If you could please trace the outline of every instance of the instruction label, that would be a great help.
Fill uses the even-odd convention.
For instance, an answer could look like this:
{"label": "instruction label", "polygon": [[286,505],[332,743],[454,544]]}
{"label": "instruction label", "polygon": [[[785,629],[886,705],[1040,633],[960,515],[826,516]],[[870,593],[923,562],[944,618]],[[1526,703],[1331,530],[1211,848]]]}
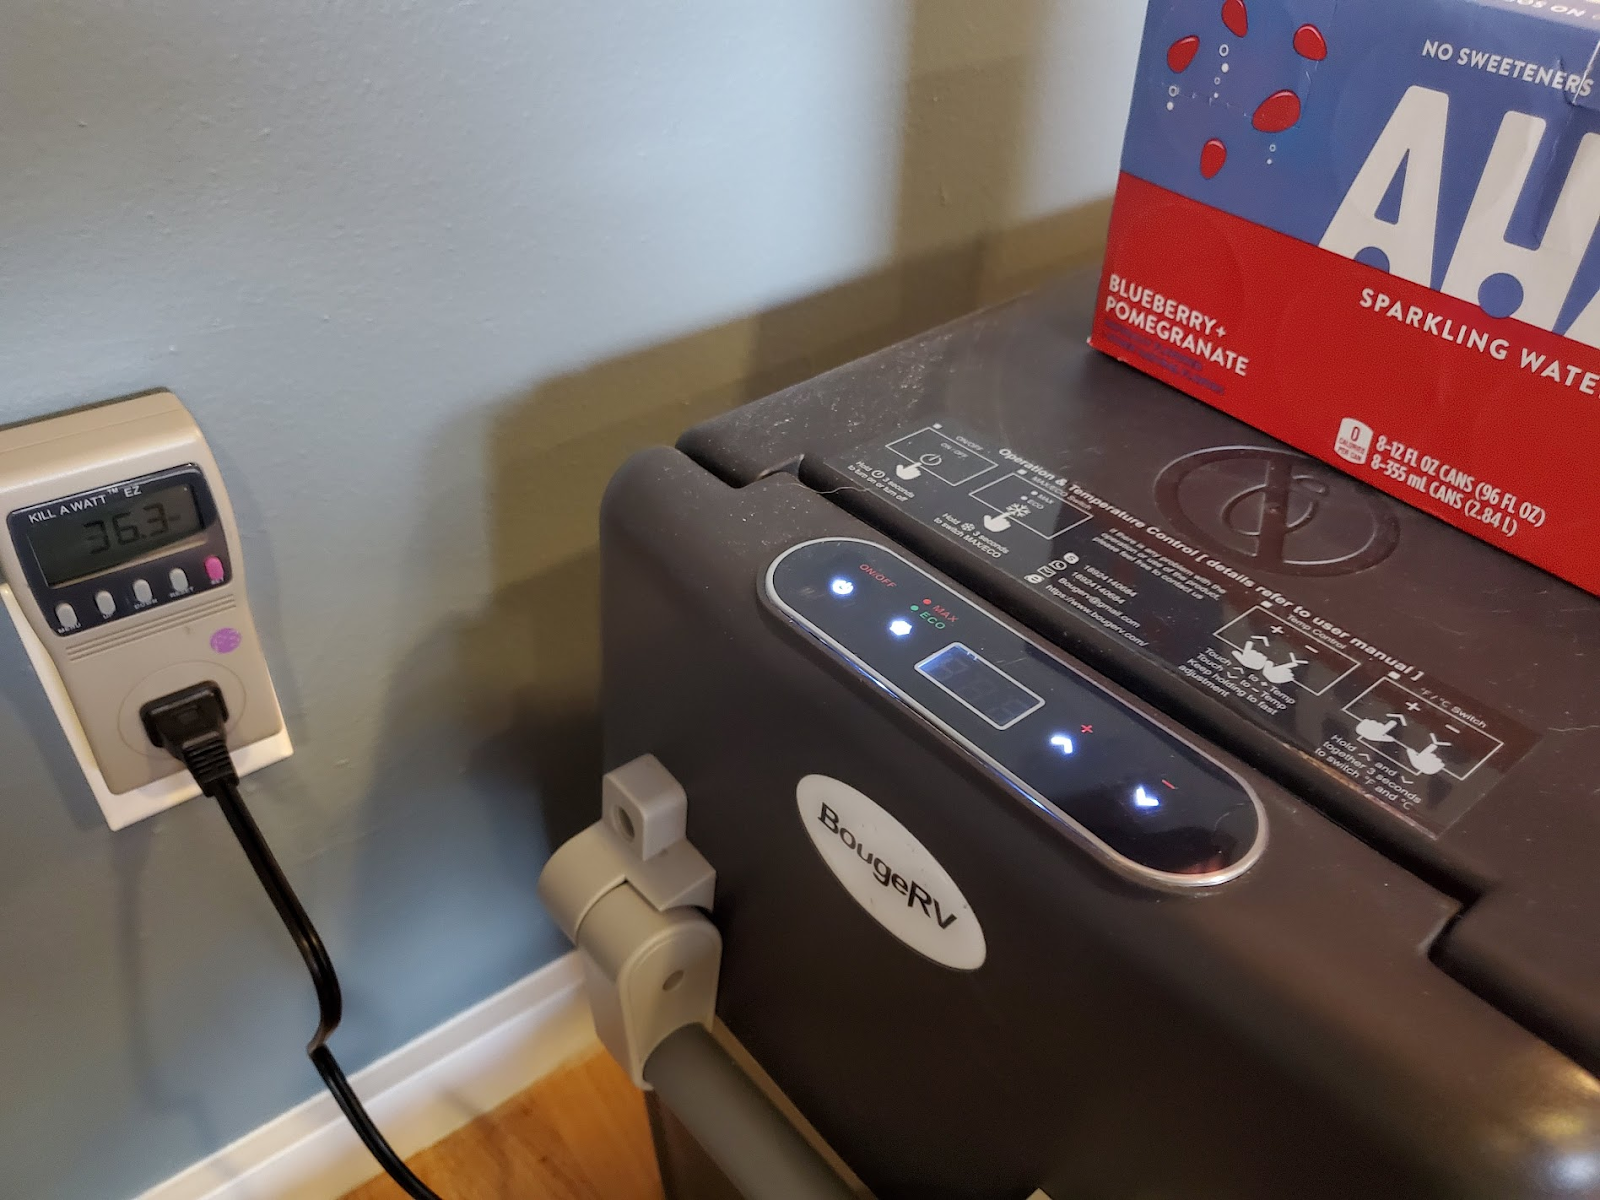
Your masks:
{"label": "instruction label", "polygon": [[1432,836],[1440,834],[1487,793],[1536,740],[1531,731],[1410,659],[1404,646],[1385,646],[1251,577],[1246,571],[1101,497],[1010,447],[989,444],[947,420],[908,430],[826,462],[830,474],[869,491],[1031,588],[1082,623],[1134,645],[1185,681],[1318,760],[1368,799],[1397,811]]}

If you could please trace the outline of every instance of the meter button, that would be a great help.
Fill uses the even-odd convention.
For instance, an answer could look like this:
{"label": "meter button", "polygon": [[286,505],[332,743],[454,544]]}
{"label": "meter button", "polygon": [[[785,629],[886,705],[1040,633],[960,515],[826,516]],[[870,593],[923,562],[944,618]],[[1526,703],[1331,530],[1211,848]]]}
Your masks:
{"label": "meter button", "polygon": [[141,605],[150,603],[153,598],[153,592],[150,584],[145,579],[137,579],[133,585],[133,591],[136,601]]}
{"label": "meter button", "polygon": [[174,594],[181,594],[189,591],[190,585],[185,571],[179,568],[173,568],[169,574],[169,582]]}
{"label": "meter button", "polygon": [[107,591],[102,590],[95,595],[95,602],[99,611],[103,616],[108,618],[114,615],[117,607],[116,602],[112,595]]}
{"label": "meter button", "polygon": [[220,557],[213,555],[205,560],[204,567],[208,580],[214,584],[222,582],[226,574],[224,565]]}
{"label": "meter button", "polygon": [[74,630],[79,627],[79,621],[75,610],[71,604],[61,603],[55,610],[58,622],[61,628],[68,631]]}

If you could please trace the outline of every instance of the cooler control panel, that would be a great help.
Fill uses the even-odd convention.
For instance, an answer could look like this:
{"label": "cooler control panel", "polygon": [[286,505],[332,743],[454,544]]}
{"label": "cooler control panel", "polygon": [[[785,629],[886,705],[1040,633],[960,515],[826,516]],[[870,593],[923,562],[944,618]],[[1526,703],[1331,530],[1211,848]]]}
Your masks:
{"label": "cooler control panel", "polygon": [[779,613],[941,732],[1078,842],[1126,876],[1161,887],[1193,888],[1222,883],[1247,871],[1265,850],[1266,820],[1260,801],[1244,781],[1174,732],[1156,723],[1101,687],[1046,644],[1010,625],[884,546],[858,539],[836,538],[803,543],[781,554],[768,569],[763,596]]}

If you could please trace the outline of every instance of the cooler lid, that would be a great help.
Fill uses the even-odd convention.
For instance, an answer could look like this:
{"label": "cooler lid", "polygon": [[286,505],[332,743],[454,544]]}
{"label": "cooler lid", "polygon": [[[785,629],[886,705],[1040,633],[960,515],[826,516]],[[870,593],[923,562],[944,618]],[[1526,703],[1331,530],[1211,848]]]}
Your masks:
{"label": "cooler lid", "polygon": [[1295,790],[1465,906],[1430,952],[1442,967],[1593,1071],[1600,1068],[1600,782],[1600,712],[1594,679],[1600,659],[1600,601],[1087,348],[1095,279],[1087,273],[886,350],[704,424],[684,435],[679,448],[735,485],[785,469],[1033,627]]}

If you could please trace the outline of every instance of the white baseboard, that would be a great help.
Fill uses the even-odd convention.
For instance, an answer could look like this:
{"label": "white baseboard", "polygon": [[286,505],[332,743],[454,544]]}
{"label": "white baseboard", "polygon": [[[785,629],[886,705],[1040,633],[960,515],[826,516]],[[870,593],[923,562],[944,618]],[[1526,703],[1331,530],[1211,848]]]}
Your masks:
{"label": "white baseboard", "polygon": [[[402,1157],[425,1148],[528,1087],[565,1062],[599,1048],[584,995],[578,957],[574,951],[361,1070],[351,1079],[374,1119]],[[334,1200],[377,1174],[376,1164],[346,1124],[330,1095],[318,1094],[145,1193],[137,1200]]]}

